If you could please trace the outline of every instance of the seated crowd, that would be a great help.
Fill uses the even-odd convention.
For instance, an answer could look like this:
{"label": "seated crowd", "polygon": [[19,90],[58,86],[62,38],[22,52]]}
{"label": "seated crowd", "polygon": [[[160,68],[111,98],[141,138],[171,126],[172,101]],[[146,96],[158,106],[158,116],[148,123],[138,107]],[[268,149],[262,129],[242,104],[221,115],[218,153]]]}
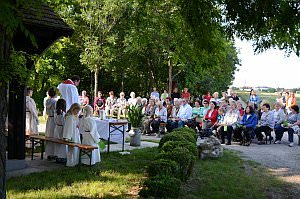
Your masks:
{"label": "seated crowd", "polygon": [[142,111],[145,116],[142,123],[142,129],[143,133],[149,135],[155,133],[171,132],[173,129],[185,126],[192,128],[202,136],[209,136],[213,134],[220,139],[222,144],[230,145],[233,140],[240,142],[241,145],[249,146],[255,137],[260,145],[265,143],[264,137],[268,137],[270,141],[274,139],[271,135],[272,130],[276,135],[274,142],[276,144],[280,143],[283,136],[284,132],[288,132],[289,142],[290,147],[294,146],[293,139],[294,133],[298,133],[300,122],[299,107],[296,105],[289,106],[287,110],[282,102],[276,102],[273,110],[269,103],[263,103],[259,104],[259,99],[252,90],[246,107],[244,107],[235,92],[228,96],[226,92],[222,92],[222,98],[219,98],[218,92],[214,92],[212,96],[209,93],[193,100],[193,106],[190,102],[191,96],[186,87],[180,95],[176,87],[170,97],[165,89],[161,96],[154,87],[149,99],[146,98],[136,97],[134,92],[130,92],[130,97],[127,101],[123,92],[120,93],[120,97],[116,99],[113,92],[109,92],[109,97],[104,99],[101,92],[98,92],[98,96],[95,100],[94,105],[96,111],[104,110],[107,115],[115,115],[125,117],[127,106],[137,105],[141,107]]}

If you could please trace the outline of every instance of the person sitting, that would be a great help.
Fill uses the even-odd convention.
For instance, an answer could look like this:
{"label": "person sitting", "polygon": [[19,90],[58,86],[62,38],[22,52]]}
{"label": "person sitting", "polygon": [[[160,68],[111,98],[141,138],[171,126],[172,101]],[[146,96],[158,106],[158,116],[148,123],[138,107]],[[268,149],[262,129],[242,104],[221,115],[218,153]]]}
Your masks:
{"label": "person sitting", "polygon": [[82,106],[89,105],[89,96],[88,98],[87,93],[84,89],[82,92],[82,95],[80,96],[79,97],[81,105]]}
{"label": "person sitting", "polygon": [[143,122],[142,129],[143,134],[149,135],[150,133],[150,123],[152,122],[156,107],[153,99],[149,99],[149,103],[146,109],[145,114],[146,117],[144,117],[142,124]]}
{"label": "person sitting", "polygon": [[171,124],[173,129],[175,128],[176,122],[179,128],[183,127],[183,125],[189,123],[192,115],[192,107],[188,104],[188,100],[184,98],[183,100],[182,98],[182,104],[179,110],[177,115],[176,116],[175,121]]}
{"label": "person sitting", "polygon": [[209,100],[211,101],[215,101],[218,107],[220,106],[221,99],[220,101],[219,97],[219,93],[218,92],[214,92],[213,95],[213,97]]}
{"label": "person sitting", "polygon": [[280,102],[276,102],[275,105],[275,109],[273,111],[275,126],[274,124],[275,138],[274,144],[280,144],[283,136],[283,134],[285,131],[284,127],[282,126],[284,122],[286,119],[286,114],[285,114],[283,109],[282,108],[282,103]]}
{"label": "person sitting", "polygon": [[226,145],[231,145],[231,140],[233,131],[235,130],[239,121],[239,116],[240,114],[237,108],[235,101],[232,101],[230,104],[230,110],[227,111],[224,117],[223,125],[222,123],[221,126],[220,130],[221,136],[221,144],[225,144],[225,134],[227,137],[227,141]]}
{"label": "person sitting", "polygon": [[218,114],[217,121],[212,127],[212,132],[216,137],[220,139],[221,138],[220,134],[220,130],[221,126],[224,122],[225,112],[223,108],[219,108],[218,110]]}
{"label": "person sitting", "polygon": [[215,101],[211,101],[210,104],[210,108],[207,112],[202,123],[202,130],[206,130],[211,128],[216,122],[217,121],[218,111],[217,106]]}
{"label": "person sitting", "polygon": [[131,108],[131,106],[135,106],[136,104],[136,102],[137,100],[134,92],[131,92],[130,94],[130,98],[128,100],[128,104]]}
{"label": "person sitting", "polygon": [[167,97],[165,103],[166,101],[166,106],[168,118],[172,116],[172,112],[173,106],[171,103],[171,98],[169,97]]}
{"label": "person sitting", "polygon": [[240,145],[249,146],[250,146],[251,140],[251,135],[255,128],[257,124],[257,117],[252,106],[247,106],[246,109],[245,113],[242,118],[242,119],[235,132],[238,136],[237,137],[241,138],[241,140]]}
{"label": "person sitting", "polygon": [[284,127],[286,129],[284,130],[288,132],[288,138],[289,142],[290,142],[288,146],[291,147],[295,146],[294,145],[293,141],[294,133],[299,133],[300,129],[299,130],[300,121],[299,106],[297,105],[292,105],[290,108],[291,112],[288,114],[287,119],[288,124]]}
{"label": "person sitting", "polygon": [[100,110],[104,110],[105,108],[105,100],[103,96],[101,91],[98,91],[97,94],[97,96],[94,101],[94,108],[95,112],[99,115],[99,112]]}
{"label": "person sitting", "polygon": [[175,120],[176,117],[179,111],[180,107],[182,103],[182,99],[180,98],[174,98],[174,106],[172,107],[172,111],[170,116],[168,117],[171,119],[169,119],[166,127],[168,132],[171,132],[173,129],[178,127],[177,124],[178,124]]}
{"label": "person sitting", "polygon": [[290,92],[288,99],[286,101],[286,109],[287,113],[289,113],[293,110],[291,110],[291,106],[296,105],[297,103],[296,99],[295,94],[294,92]]}
{"label": "person sitting", "polygon": [[166,123],[167,121],[167,110],[163,105],[162,101],[158,101],[156,104],[155,115],[154,113],[154,118],[151,123],[152,131],[152,132],[156,133],[160,131],[159,130],[160,123]]}
{"label": "person sitting", "polygon": [[195,105],[192,110],[192,124],[193,128],[197,131],[197,130],[200,131],[200,124],[201,120],[200,113],[201,112],[200,101],[198,100],[197,99],[194,103]]}
{"label": "person sitting", "polygon": [[122,117],[121,116],[125,117],[126,113],[126,108],[127,102],[125,97],[125,93],[123,92],[120,93],[120,98],[117,99],[115,107],[116,106],[118,109],[118,118]]}
{"label": "person sitting", "polygon": [[241,102],[240,101],[236,101],[237,107],[238,111],[239,109],[240,117],[240,121],[242,119],[245,112],[245,111],[243,107]]}
{"label": "person sitting", "polygon": [[[274,118],[273,113],[274,112],[270,111],[270,106],[268,103],[264,103],[261,108],[262,112],[261,118],[257,126],[257,127],[254,131],[258,141],[258,144],[264,144],[263,139],[262,131],[263,132],[264,132],[266,136],[270,136],[271,132],[274,127]],[[272,139],[272,138],[273,137],[269,138]]]}
{"label": "person sitting", "polygon": [[204,99],[203,102],[203,107],[200,108],[200,118],[204,118],[205,117],[208,110],[210,109],[209,102],[208,100]]}
{"label": "person sitting", "polygon": [[218,108],[222,108],[225,112],[226,114],[227,110],[229,110],[230,108],[230,106],[228,104],[228,100],[224,99],[221,101],[220,107]]}
{"label": "person sitting", "polygon": [[114,94],[114,92],[112,91],[109,92],[109,96],[106,100],[105,109],[106,116],[112,116],[113,114],[114,108],[114,104],[115,106],[116,100]]}
{"label": "person sitting", "polygon": [[166,89],[164,89],[163,93],[161,95],[161,101],[166,101],[166,100],[169,96],[169,95]]}
{"label": "person sitting", "polygon": [[141,103],[142,101],[142,114],[145,115],[148,104],[146,103],[148,102],[147,98],[142,98]]}

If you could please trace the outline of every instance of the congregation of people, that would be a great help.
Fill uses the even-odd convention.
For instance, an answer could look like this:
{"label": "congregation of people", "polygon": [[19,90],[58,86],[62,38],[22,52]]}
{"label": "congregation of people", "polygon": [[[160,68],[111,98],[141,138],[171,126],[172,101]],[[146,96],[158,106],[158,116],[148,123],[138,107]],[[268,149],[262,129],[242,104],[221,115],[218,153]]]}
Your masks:
{"label": "congregation of people", "polygon": [[[245,108],[235,92],[228,93],[224,91],[221,98],[218,92],[215,92],[211,95],[209,91],[205,95],[197,96],[191,96],[187,88],[184,88],[180,94],[178,88],[174,88],[170,96],[166,89],[161,93],[154,87],[148,98],[136,97],[135,93],[131,92],[127,100],[125,92],[120,92],[117,98],[112,90],[107,95],[99,90],[93,102],[89,98],[86,91],[82,91],[82,95],[79,96],[77,88],[80,81],[79,76],[75,76],[59,84],[58,89],[61,95],[58,99],[54,88],[50,88],[47,93],[48,96],[44,102],[45,108],[44,112],[47,116],[46,131],[45,133],[46,137],[52,137],[62,139],[73,142],[97,146],[100,138],[94,121],[91,116],[106,117],[126,118],[128,106],[136,106],[140,107],[145,117],[141,123],[142,133],[146,135],[162,134],[170,132],[174,129],[186,126],[194,129],[202,137],[213,135],[220,139],[221,144],[231,145],[232,141],[236,141],[245,146],[249,146],[256,139],[258,144],[264,144],[267,137],[276,144],[280,144],[284,133],[288,132],[288,139],[290,147],[294,146],[293,138],[295,133],[299,132],[300,119],[299,108],[296,102],[295,94],[291,92],[280,93],[273,105],[261,101],[254,90],[250,92],[248,101]],[[78,149],[51,143],[47,143],[45,151],[49,158],[55,158],[57,162],[62,162],[66,161],[66,166],[74,166],[78,164],[79,157]],[[26,134],[38,134],[37,127],[39,121],[35,103],[32,97],[32,89],[28,88],[26,100]],[[93,156],[92,165],[101,161],[99,149],[93,151]],[[273,130],[275,133],[275,139],[270,135]],[[89,164],[89,161],[83,159],[82,163]]]}

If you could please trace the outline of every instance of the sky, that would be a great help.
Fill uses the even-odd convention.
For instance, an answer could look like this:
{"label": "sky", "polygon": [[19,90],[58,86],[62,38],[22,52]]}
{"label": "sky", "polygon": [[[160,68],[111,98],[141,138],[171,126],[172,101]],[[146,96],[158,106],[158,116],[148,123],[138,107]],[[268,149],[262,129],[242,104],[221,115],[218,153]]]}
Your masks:
{"label": "sky", "polygon": [[285,52],[277,49],[270,49],[262,53],[258,54],[254,54],[254,49],[252,46],[251,42],[243,41],[236,39],[236,46],[239,51],[239,55],[238,56],[241,61],[241,65],[237,67],[240,70],[235,73],[235,79],[232,85],[236,87],[245,86],[249,86],[253,87],[260,86],[267,86],[277,88],[277,87],[284,88],[300,88],[300,57],[297,57],[295,53],[292,53],[288,58]]}

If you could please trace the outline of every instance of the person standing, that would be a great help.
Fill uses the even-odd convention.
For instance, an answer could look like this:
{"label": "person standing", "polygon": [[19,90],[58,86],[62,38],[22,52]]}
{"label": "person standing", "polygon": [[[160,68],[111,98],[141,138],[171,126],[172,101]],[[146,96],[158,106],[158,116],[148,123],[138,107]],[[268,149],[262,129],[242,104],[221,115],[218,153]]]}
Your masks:
{"label": "person standing", "polygon": [[260,102],[260,100],[255,91],[256,90],[251,89],[253,90],[250,91],[249,102],[253,103],[255,111],[256,110],[258,109],[258,105]]}
{"label": "person standing", "polygon": [[[79,120],[78,115],[81,109],[80,105],[78,103],[74,103],[67,112],[65,118],[65,124],[63,130],[63,138],[64,140],[76,143],[81,143],[79,131],[78,126]],[[69,147],[68,145],[67,152],[67,161],[66,166],[76,166],[79,162],[79,149],[76,147]]]}
{"label": "person standing", "polygon": [[[63,99],[58,99],[57,103],[56,104],[56,113],[54,118],[56,126],[55,125],[54,133],[54,137],[59,139],[63,139],[63,130],[65,122],[66,105],[66,101]],[[57,156],[56,161],[56,162],[60,163],[64,163],[66,162],[67,152],[67,147],[66,145],[58,144],[56,145],[55,146],[55,156]]]}
{"label": "person standing", "polygon": [[[100,140],[100,136],[98,132],[96,123],[94,119],[92,119],[93,114],[93,110],[91,106],[87,105],[83,108],[84,115],[84,119],[81,124],[84,131],[82,133],[82,144],[90,145],[93,146],[98,147],[98,144]],[[82,163],[88,165],[93,165],[101,161],[99,148],[92,150],[92,152],[91,157],[86,156],[88,155],[84,155],[82,158]],[[90,157],[91,159],[91,161],[90,162]]]}
{"label": "person standing", "polygon": [[[56,103],[55,97],[56,95],[54,88],[50,88],[48,91],[49,99],[46,100],[46,113],[48,117],[47,120],[46,125],[45,136],[51,138],[55,137],[54,136],[55,122],[54,118]],[[50,142],[47,142],[46,146],[45,151],[46,154],[48,159],[50,159],[54,158],[55,152],[55,144]]]}
{"label": "person standing", "polygon": [[27,89],[26,104],[26,135],[29,135],[38,134],[38,126],[39,122],[38,117],[38,112],[37,110],[35,101],[31,98],[33,94],[33,92],[32,88],[28,87]]}
{"label": "person standing", "polygon": [[182,98],[185,99],[190,100],[190,92],[189,94],[188,89],[189,88],[185,87],[182,93]]}
{"label": "person standing", "polygon": [[172,101],[174,104],[174,100],[175,98],[179,99],[180,97],[180,93],[178,92],[178,88],[176,88],[178,87],[174,88],[172,94],[171,95]]}
{"label": "person standing", "polygon": [[79,94],[78,91],[77,86],[79,85],[80,81],[80,77],[76,75],[75,75],[70,79],[68,79],[57,86],[59,87],[57,87],[61,95],[62,99],[65,99],[66,101],[66,111],[67,109],[68,111],[72,104],[76,103],[80,104]]}
{"label": "person standing", "polygon": [[153,87],[153,91],[151,93],[150,97],[151,99],[155,99],[158,98],[159,100],[160,94],[157,92],[156,87]]}

